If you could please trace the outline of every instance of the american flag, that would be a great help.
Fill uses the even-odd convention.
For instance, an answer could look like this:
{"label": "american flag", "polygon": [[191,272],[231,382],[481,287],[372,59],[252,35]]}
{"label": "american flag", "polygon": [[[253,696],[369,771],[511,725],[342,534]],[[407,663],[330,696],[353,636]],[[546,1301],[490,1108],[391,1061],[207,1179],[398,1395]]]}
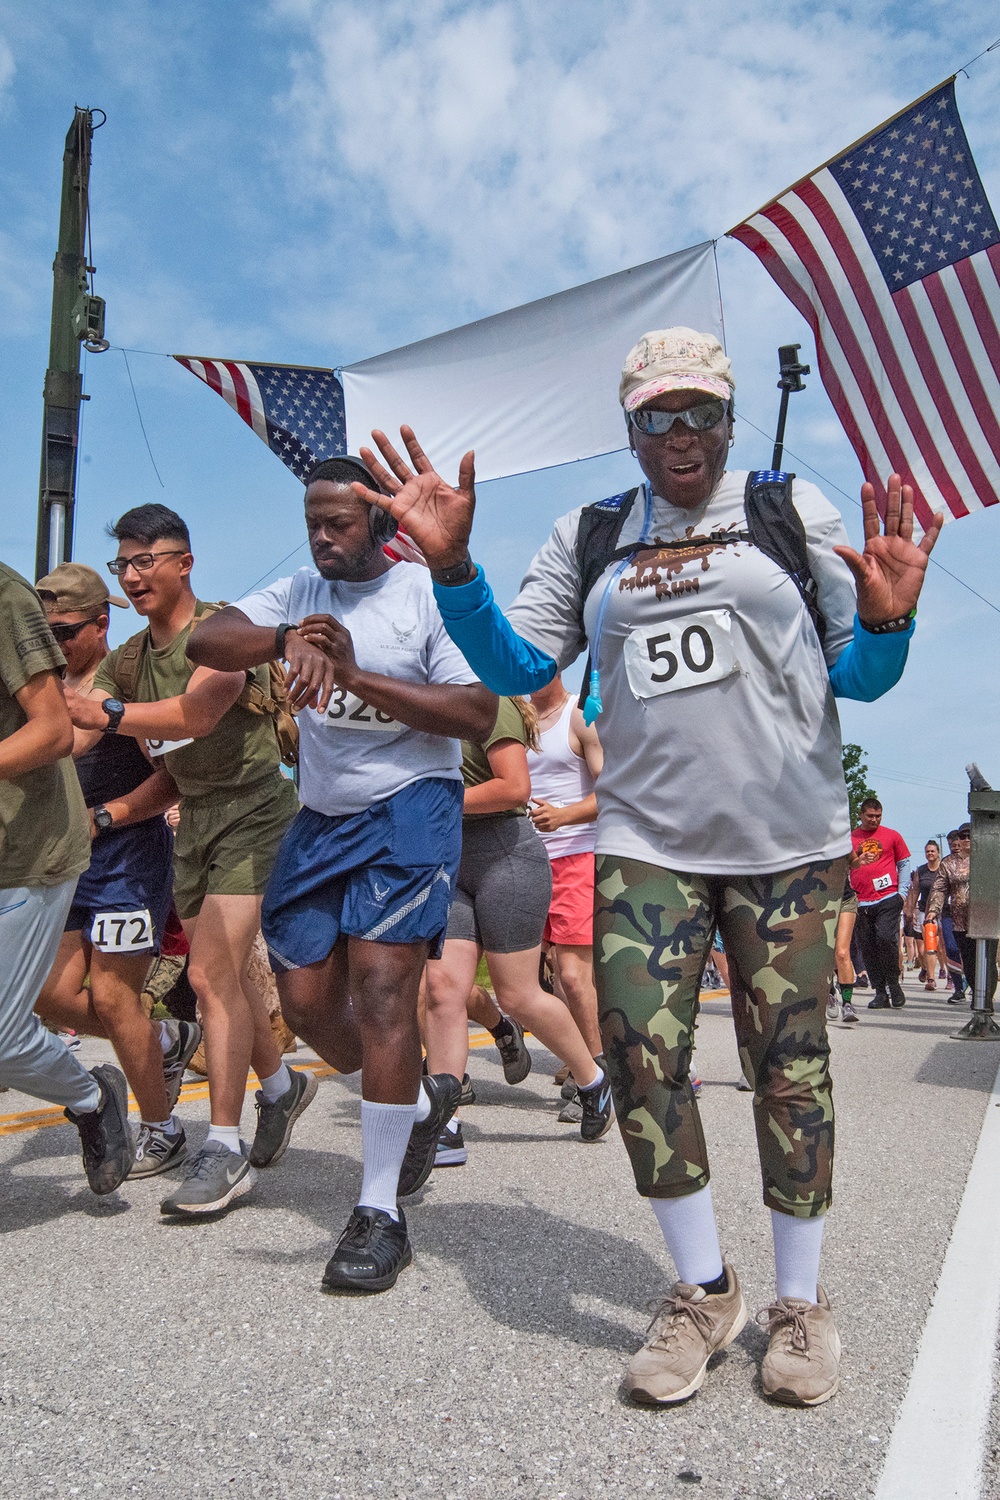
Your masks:
{"label": "american flag", "polygon": [[[333,369],[242,362],[175,355],[175,359],[219,394],[303,483],[313,465],[322,459],[344,455],[347,451],[345,407],[342,384]],[[382,549],[395,560],[426,562],[421,551],[405,532],[399,531],[394,539]]]}
{"label": "american flag", "polygon": [[886,475],[895,470],[914,487],[916,518],[925,528],[938,509],[949,519],[998,503],[1000,489],[1000,232],[974,163],[957,109],[953,78],[921,98],[728,233],[751,249],[813,328],[823,383],[881,505]]}

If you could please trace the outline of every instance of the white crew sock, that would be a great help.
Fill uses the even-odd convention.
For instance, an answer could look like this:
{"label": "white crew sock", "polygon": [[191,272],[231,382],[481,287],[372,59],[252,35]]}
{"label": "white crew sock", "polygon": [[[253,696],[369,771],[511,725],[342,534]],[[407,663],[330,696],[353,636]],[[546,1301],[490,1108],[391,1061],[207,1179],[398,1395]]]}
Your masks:
{"label": "white crew sock", "polygon": [[162,1121],[153,1121],[142,1119],[140,1123],[150,1129],[155,1129],[168,1134],[174,1134],[178,1132],[179,1127],[172,1117]]}
{"label": "white crew sock", "polygon": [[650,1205],[658,1221],[680,1281],[693,1285],[715,1281],[723,1274],[723,1264],[717,1233],[710,1184],[696,1192],[675,1198],[650,1198]]}
{"label": "white crew sock", "polygon": [[604,1080],[605,1074],[599,1065],[595,1064],[596,1068],[596,1073],[594,1078],[587,1084],[578,1084],[578,1088],[587,1091],[598,1087]]}
{"label": "white crew sock", "polygon": [[292,1080],[287,1066],[282,1060],[278,1070],[267,1078],[260,1078],[260,1087],[266,1103],[274,1104],[286,1093],[291,1086]]}
{"label": "white crew sock", "polygon": [[413,1124],[417,1114],[417,1106],[371,1102],[363,1099],[361,1107],[363,1174],[359,1206],[384,1210],[398,1221],[397,1191],[400,1171]]}
{"label": "white crew sock", "polygon": [[776,1293],[779,1298],[794,1298],[817,1303],[817,1284],[825,1217],[799,1218],[772,1210],[771,1216],[775,1258]]}
{"label": "white crew sock", "polygon": [[431,1102],[428,1094],[421,1081],[421,1083],[415,1108],[416,1112],[415,1118],[416,1122],[420,1123],[427,1119],[431,1112]]}
{"label": "white crew sock", "polygon": [[166,1022],[160,1020],[158,1023],[160,1044],[162,1053],[165,1055],[170,1051],[174,1041]]}
{"label": "white crew sock", "polygon": [[215,1143],[223,1145],[229,1150],[239,1155],[241,1151],[241,1146],[239,1126],[226,1126],[210,1124],[204,1145]]}

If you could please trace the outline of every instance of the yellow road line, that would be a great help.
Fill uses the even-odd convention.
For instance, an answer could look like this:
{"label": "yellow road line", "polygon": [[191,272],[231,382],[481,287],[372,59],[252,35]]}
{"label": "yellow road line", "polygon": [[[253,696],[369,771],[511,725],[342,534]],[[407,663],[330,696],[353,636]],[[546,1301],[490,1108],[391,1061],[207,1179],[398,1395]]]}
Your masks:
{"label": "yellow road line", "polygon": [[[40,1129],[67,1123],[63,1110],[57,1106],[0,1116],[0,1136]],[[179,1103],[209,1098],[208,1079],[203,1082],[195,1082],[182,1085]],[[293,1064],[299,1069],[312,1072],[317,1078],[336,1076],[338,1071],[321,1061],[304,1060]],[[484,1029],[470,1032],[469,1045],[473,1048],[480,1048],[492,1043],[493,1039]],[[258,1088],[259,1082],[252,1072],[248,1077],[246,1092],[250,1093]],[[130,1108],[137,1108],[137,1103],[133,1094],[129,1092],[128,1101]]]}

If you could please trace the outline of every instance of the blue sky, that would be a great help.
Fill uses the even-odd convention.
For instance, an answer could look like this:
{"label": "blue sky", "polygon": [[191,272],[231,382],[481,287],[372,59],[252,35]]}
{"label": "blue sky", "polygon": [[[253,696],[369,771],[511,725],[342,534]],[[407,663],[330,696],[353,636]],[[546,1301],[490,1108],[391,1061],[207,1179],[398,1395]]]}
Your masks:
{"label": "blue sky", "polygon": [[[103,107],[109,122],[95,137],[92,194],[94,251],[112,344],[137,349],[337,366],[717,235],[995,40],[989,9],[918,0],[897,4],[656,3],[652,0],[403,4],[393,0],[248,0],[245,4],[138,0],[0,0],[0,130],[3,435],[0,445],[0,557],[28,575],[33,565],[40,421],[63,142],[75,103]],[[121,352],[87,357],[75,556],[100,566],[110,553],[103,524],[132,504],[159,499],[184,513],[196,538],[198,591],[206,598],[237,597],[302,541],[301,487],[216,396],[171,361],[148,353],[128,357],[160,484],[146,449]],[[844,705],[844,735],[865,745],[887,816],[915,846],[962,818],[966,760],[976,758],[1000,786],[995,662],[1000,644],[999,511],[949,525],[935,555],[995,608],[932,568],[905,680],[876,706]],[[723,240],[719,256],[729,347],[738,381],[737,467],[767,461],[771,445],[749,425],[774,426],[776,345],[798,340],[813,365],[810,332],[745,249]],[[502,600],[512,596],[524,565],[558,513],[631,482],[631,460],[621,455],[482,487],[476,545]],[[858,466],[815,376],[789,416],[790,467],[823,484],[859,540]],[[1000,49],[958,81],[959,106],[994,207],[1000,209],[1000,150],[994,121]]]}

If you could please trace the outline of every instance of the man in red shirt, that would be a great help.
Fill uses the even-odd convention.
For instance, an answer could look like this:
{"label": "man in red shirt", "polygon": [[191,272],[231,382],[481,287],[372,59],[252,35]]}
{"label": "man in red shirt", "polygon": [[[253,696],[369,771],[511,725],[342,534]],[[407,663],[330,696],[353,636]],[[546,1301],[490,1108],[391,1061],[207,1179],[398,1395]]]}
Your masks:
{"label": "man in red shirt", "polygon": [[900,979],[899,925],[903,902],[899,891],[907,873],[909,851],[900,834],[882,824],[882,806],[876,799],[866,799],[861,806],[859,827],[852,832],[852,845],[860,863],[850,872],[851,884],[858,898],[857,932],[867,971],[875,988],[875,995],[868,1005],[873,1009],[904,1006],[905,998]]}

